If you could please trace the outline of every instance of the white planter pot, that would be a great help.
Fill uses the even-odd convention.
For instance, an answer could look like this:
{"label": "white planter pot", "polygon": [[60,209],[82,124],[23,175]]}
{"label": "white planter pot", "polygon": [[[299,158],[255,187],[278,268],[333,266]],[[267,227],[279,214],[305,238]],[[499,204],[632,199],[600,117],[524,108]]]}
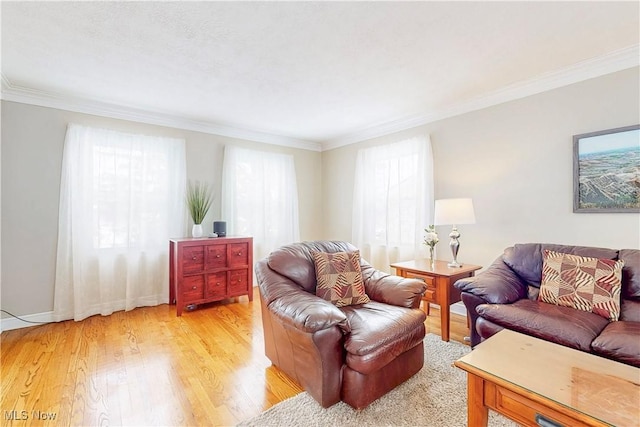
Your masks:
{"label": "white planter pot", "polygon": [[192,237],[196,238],[198,237],[202,237],[203,235],[203,231],[202,224],[194,224],[192,228]]}

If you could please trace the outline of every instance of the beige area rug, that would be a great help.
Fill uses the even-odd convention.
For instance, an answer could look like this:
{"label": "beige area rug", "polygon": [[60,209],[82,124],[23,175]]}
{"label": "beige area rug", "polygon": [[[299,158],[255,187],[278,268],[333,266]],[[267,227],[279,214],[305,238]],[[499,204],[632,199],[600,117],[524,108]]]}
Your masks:
{"label": "beige area rug", "polygon": [[[327,409],[322,408],[310,395],[304,392],[278,404],[254,418],[243,422],[239,426],[331,426],[407,426],[462,427],[467,425],[466,388],[466,372],[452,366],[453,362],[469,352],[471,348],[455,342],[444,343],[439,336],[428,334],[425,338],[425,363],[423,368],[409,380],[379,399],[363,410],[357,411],[346,404],[341,402]],[[496,413],[490,412],[489,427],[516,426],[516,424]]]}

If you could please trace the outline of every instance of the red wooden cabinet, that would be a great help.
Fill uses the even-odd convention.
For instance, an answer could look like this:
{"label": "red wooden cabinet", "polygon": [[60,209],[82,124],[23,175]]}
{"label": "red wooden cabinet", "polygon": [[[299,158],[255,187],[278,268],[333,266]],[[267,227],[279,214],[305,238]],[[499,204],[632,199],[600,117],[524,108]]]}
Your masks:
{"label": "red wooden cabinet", "polygon": [[249,237],[225,237],[221,238],[183,238],[170,240],[170,287],[169,296],[171,304],[175,303],[177,307],[177,316],[181,316],[184,307],[193,304],[200,304],[245,295],[252,301],[253,297],[253,239]]}

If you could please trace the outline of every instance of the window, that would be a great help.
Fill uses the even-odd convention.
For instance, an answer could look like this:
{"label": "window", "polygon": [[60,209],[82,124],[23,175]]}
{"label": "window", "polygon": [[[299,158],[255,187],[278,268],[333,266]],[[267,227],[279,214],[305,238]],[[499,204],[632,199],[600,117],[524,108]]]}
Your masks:
{"label": "window", "polygon": [[59,212],[59,230],[54,310],[57,320],[74,319],[79,320],[95,314],[109,314],[115,311],[139,306],[160,304],[168,302],[168,238],[182,235],[184,222],[185,151],[184,140],[131,134],[70,124],[65,141]]}
{"label": "window", "polygon": [[381,270],[389,271],[389,264],[393,262],[416,257],[421,249],[424,230],[430,223],[432,217],[433,195],[433,171],[430,138],[421,136],[391,144],[358,150],[356,165],[352,227],[353,233],[353,241],[360,249],[364,258]]}
{"label": "window", "polygon": [[172,195],[166,190],[171,187],[169,172],[172,160],[163,145],[154,143],[146,144],[112,143],[107,140],[96,139],[93,144],[92,151],[93,169],[92,173],[93,195],[92,199],[93,229],[94,248],[141,248],[146,244],[159,244],[160,242],[150,237],[159,235],[153,231],[166,227],[167,216],[162,214],[171,203],[169,199]]}
{"label": "window", "polygon": [[257,151],[226,145],[224,156],[222,190],[222,218],[227,221],[228,234],[250,236],[254,238],[254,259],[264,258],[273,250],[279,247],[299,240],[298,205],[296,178],[293,156],[283,154]]}

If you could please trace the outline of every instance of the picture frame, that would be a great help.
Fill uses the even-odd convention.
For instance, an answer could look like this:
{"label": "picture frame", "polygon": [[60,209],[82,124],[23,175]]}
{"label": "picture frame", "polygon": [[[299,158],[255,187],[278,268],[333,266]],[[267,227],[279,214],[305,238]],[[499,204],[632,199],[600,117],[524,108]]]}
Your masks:
{"label": "picture frame", "polygon": [[582,134],[573,136],[574,213],[640,213],[640,124],[618,128]]}

